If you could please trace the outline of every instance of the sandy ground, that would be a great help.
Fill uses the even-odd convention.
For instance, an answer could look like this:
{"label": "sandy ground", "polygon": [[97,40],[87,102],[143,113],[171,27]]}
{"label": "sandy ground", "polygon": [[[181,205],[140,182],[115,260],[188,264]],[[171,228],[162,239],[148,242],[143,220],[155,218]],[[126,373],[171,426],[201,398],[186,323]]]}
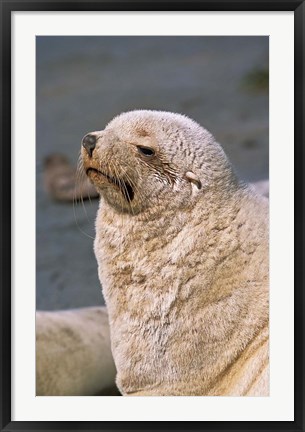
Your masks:
{"label": "sandy ground", "polygon": [[37,308],[48,310],[87,306],[103,304],[93,249],[94,224],[98,201],[87,202],[85,206],[55,203],[45,192],[42,180],[43,158],[54,152],[64,153],[76,166],[82,136],[90,131],[103,129],[114,116],[124,111],[135,109],[157,109],[183,113],[193,118],[210,130],[225,149],[240,176],[244,179],[252,181],[268,177],[268,90],[266,84],[268,68],[268,37],[37,37],[37,199],[37,269],[36,288]]}

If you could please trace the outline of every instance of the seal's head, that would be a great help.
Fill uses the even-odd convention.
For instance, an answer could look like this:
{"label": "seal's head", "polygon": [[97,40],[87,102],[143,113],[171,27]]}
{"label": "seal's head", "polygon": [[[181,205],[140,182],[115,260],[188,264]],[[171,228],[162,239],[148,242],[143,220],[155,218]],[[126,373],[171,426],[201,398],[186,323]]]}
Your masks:
{"label": "seal's head", "polygon": [[124,113],[113,119],[104,130],[89,133],[82,140],[82,157],[84,170],[99,192],[110,205],[123,212],[138,213],[150,207],[156,208],[166,193],[166,205],[173,205],[177,208],[188,204],[190,199],[202,192],[212,184],[215,188],[219,182],[227,182],[232,181],[233,175],[230,165],[223,151],[209,132],[192,120],[182,115],[159,111],[140,110]]}

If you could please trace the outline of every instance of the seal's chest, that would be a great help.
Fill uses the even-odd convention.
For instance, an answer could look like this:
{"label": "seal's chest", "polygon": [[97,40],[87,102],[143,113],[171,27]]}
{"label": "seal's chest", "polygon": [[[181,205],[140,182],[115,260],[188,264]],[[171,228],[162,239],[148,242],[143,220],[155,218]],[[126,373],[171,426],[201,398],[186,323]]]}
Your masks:
{"label": "seal's chest", "polygon": [[[151,269],[156,270],[160,262],[164,261],[162,251],[165,247],[164,238],[156,235],[149,236],[146,230],[139,229],[135,229],[135,227],[127,225],[118,226],[109,224],[104,227],[103,232],[97,234],[95,247],[96,251],[102,260],[107,260],[111,265],[115,266],[117,271],[133,274],[138,279],[138,273],[146,272]],[[98,262],[99,257],[97,256]]]}

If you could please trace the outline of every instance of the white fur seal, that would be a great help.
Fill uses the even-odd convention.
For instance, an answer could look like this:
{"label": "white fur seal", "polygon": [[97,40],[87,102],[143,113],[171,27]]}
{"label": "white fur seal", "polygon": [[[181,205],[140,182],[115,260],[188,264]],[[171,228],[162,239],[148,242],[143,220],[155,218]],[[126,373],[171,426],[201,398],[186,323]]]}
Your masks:
{"label": "white fur seal", "polygon": [[210,133],[195,122],[182,115],[158,111],[134,111],[122,114],[110,122],[104,130],[90,133],[84,137],[82,144],[83,168],[101,195],[96,224],[95,252],[98,263],[99,276],[108,308],[112,350],[117,370],[117,384],[123,395],[269,395],[268,355],[268,200],[238,180],[223,150]]}

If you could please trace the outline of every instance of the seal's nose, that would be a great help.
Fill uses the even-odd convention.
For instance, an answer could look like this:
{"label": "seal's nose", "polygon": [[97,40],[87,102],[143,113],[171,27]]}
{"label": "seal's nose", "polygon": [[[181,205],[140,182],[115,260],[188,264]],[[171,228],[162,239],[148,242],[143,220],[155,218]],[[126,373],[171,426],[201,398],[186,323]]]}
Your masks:
{"label": "seal's nose", "polygon": [[82,143],[83,147],[85,148],[89,156],[91,157],[94,149],[96,145],[96,136],[92,134],[88,134],[83,138]]}

